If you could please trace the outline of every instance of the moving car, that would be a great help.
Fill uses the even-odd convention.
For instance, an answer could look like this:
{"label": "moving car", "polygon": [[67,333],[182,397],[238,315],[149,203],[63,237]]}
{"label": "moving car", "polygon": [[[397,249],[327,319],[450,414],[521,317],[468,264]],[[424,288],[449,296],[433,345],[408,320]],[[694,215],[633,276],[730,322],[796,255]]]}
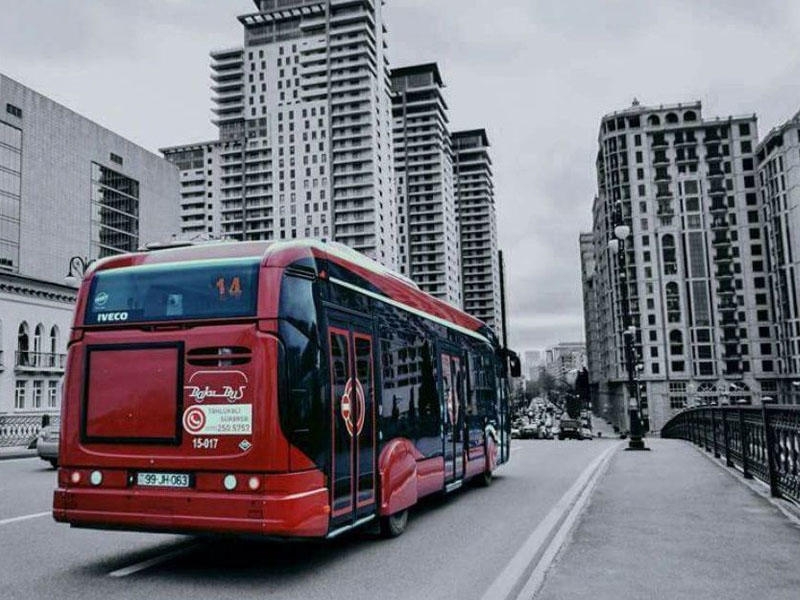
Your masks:
{"label": "moving car", "polygon": [[562,419],[560,423],[558,438],[560,440],[567,438],[581,440],[582,436],[580,424],[578,420],[570,419]]}
{"label": "moving car", "polygon": [[57,468],[58,464],[58,458],[59,436],[60,431],[59,424],[53,424],[43,427],[39,432],[36,445],[37,455],[43,460],[50,462],[53,468]]}

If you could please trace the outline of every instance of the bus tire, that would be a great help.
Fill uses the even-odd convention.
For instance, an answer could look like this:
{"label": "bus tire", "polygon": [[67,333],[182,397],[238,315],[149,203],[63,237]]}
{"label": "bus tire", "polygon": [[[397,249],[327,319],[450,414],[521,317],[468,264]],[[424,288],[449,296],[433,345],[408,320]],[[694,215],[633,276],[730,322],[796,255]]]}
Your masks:
{"label": "bus tire", "polygon": [[488,487],[492,485],[493,479],[493,475],[492,471],[487,469],[478,477],[478,484],[482,487]]}
{"label": "bus tire", "polygon": [[392,538],[397,537],[405,531],[408,520],[408,510],[405,509],[391,515],[380,518],[380,528],[382,537],[387,538]]}

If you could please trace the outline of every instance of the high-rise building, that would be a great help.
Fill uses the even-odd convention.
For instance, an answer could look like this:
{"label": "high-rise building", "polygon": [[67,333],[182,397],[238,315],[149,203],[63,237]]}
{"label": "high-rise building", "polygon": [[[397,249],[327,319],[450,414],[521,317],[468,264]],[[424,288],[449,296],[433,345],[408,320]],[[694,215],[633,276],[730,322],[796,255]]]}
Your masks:
{"label": "high-rise building", "polygon": [[[590,370],[599,394],[599,403],[620,426],[625,428],[627,374],[624,349],[622,297],[627,296],[634,333],[637,386],[642,414],[651,430],[659,429],[671,415],[690,403],[749,401],[775,391],[775,360],[770,334],[771,309],[768,297],[767,272],[756,189],[755,150],[757,136],[755,115],[703,120],[700,102],[647,108],[635,102],[632,107],[602,117],[598,139],[597,170],[598,192],[593,209],[594,270],[591,278],[584,278],[584,286],[591,282],[595,304],[585,305],[586,319],[597,322],[596,334],[588,336]],[[612,241],[616,224],[628,225],[631,234],[621,244],[625,268],[622,275]]]}
{"label": "high-rise building", "polygon": [[534,381],[539,379],[540,369],[544,367],[544,358],[542,350],[530,350],[524,352],[523,358],[524,360],[524,375],[530,380]]}
{"label": "high-rise building", "polygon": [[586,367],[586,345],[579,342],[563,342],[545,349],[544,354],[544,366],[546,371],[552,376],[558,380],[568,382],[571,386],[574,382],[573,378],[577,376],[577,372]]}
{"label": "high-rise building", "polygon": [[461,261],[464,310],[485,322],[502,338],[500,268],[498,252],[498,240],[492,169],[487,132],[483,129],[457,131],[452,134],[454,157],[456,204],[461,240]]}
{"label": "high-rise building", "polygon": [[63,280],[70,267],[70,257],[80,257],[84,262],[123,252],[133,251],[149,242],[166,242],[179,232],[178,209],[179,187],[177,170],[169,162],[12,79],[0,74],[0,422],[5,433],[13,429],[31,437],[42,413],[57,414],[60,401],[58,382],[64,371],[65,355],[76,291]]}
{"label": "high-rise building", "polygon": [[[214,123],[219,127],[219,140],[164,149],[165,156],[181,166],[183,190],[183,228],[185,236],[200,235],[245,240],[289,239],[306,236],[341,242],[392,268],[397,268],[397,220],[393,181],[390,86],[381,0],[255,0],[257,12],[238,17],[244,28],[243,46],[211,52]],[[198,212],[205,203],[205,221]]]}
{"label": "high-rise building", "polygon": [[751,250],[765,256],[769,270],[769,283],[774,311],[773,336],[776,341],[775,349],[777,374],[780,388],[776,399],[781,402],[800,404],[800,306],[797,301],[800,296],[800,200],[800,111],[795,116],[768,133],[756,149],[760,206],[764,217],[763,240],[755,237],[751,242]]}
{"label": "high-rise building", "polygon": [[462,296],[459,229],[456,210],[453,181],[454,176],[450,133],[448,129],[448,108],[442,93],[443,83],[437,64],[431,63],[395,69],[391,71],[392,83],[394,161],[399,227],[400,271],[410,277],[425,291],[458,307],[462,307]]}

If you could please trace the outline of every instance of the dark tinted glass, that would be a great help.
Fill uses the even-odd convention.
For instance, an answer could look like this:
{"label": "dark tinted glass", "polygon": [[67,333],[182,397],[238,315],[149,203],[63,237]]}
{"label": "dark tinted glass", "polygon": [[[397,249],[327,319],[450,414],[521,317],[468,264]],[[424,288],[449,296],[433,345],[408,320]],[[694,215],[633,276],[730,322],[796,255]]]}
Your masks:
{"label": "dark tinted glass", "polygon": [[85,323],[117,325],[132,322],[142,322],[255,316],[256,306],[259,259],[225,259],[218,260],[143,266],[102,271],[95,275],[87,303]]}

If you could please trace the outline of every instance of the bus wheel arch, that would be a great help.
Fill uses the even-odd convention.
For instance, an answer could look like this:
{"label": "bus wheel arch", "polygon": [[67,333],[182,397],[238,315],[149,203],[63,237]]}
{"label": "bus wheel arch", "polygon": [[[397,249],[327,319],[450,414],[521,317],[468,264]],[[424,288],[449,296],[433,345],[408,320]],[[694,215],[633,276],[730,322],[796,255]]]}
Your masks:
{"label": "bus wheel arch", "polygon": [[379,513],[381,517],[389,517],[405,510],[416,503],[418,499],[417,478],[417,470],[414,447],[409,440],[400,438],[391,441],[381,452],[378,463],[379,479],[380,488],[379,493],[380,498]]}

